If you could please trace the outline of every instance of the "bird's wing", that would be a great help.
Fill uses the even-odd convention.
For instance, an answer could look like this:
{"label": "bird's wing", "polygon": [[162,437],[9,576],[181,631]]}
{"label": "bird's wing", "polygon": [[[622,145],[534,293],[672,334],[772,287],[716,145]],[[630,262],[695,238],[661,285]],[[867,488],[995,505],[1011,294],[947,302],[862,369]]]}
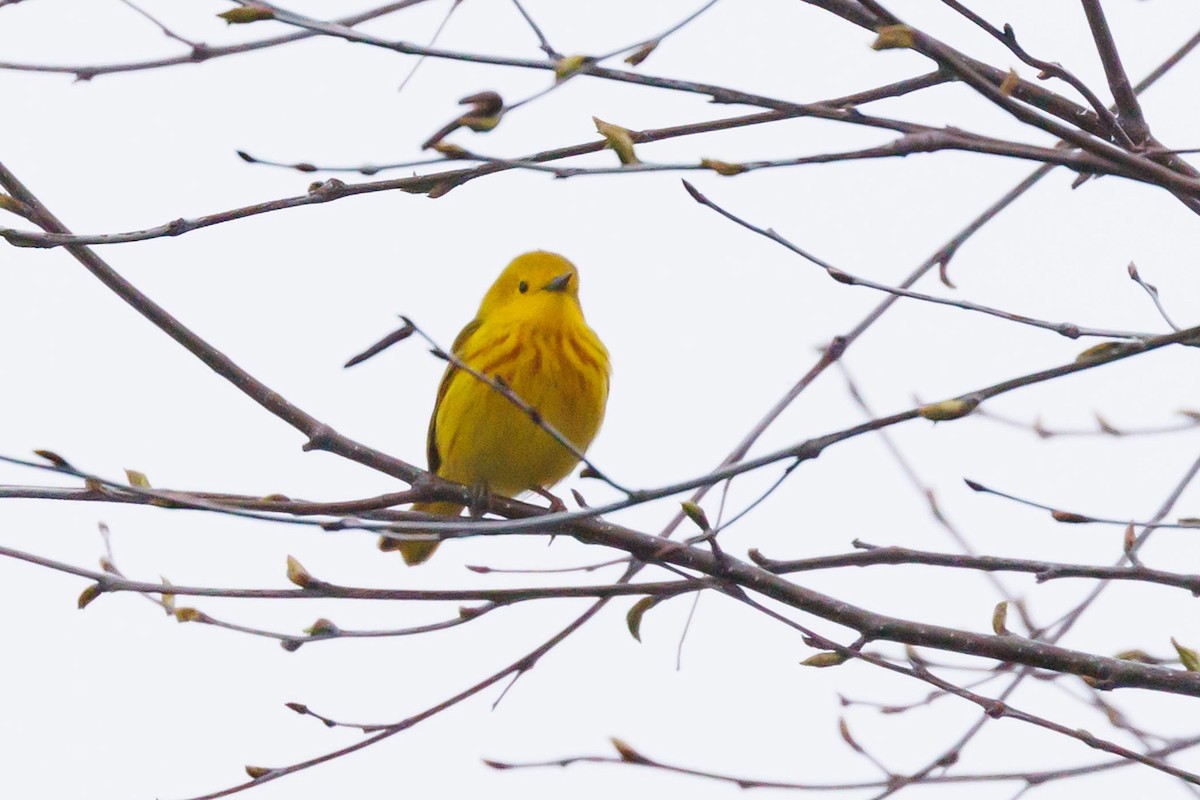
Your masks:
{"label": "bird's wing", "polygon": [[[437,445],[437,421],[439,409],[443,399],[453,378],[457,374],[458,370],[452,362],[446,369],[440,383],[433,411],[431,415],[427,436],[427,455],[429,471],[437,475],[441,462],[441,457]],[[468,340],[481,327],[481,319],[475,319],[466,325],[457,336],[451,348],[451,353],[457,356],[461,354]]]}

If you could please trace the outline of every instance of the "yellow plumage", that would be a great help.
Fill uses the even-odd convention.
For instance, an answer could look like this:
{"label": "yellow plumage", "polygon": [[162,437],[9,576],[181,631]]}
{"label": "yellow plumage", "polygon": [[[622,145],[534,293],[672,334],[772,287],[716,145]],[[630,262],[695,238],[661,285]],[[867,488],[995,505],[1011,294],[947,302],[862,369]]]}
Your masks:
{"label": "yellow plumage", "polygon": [[[501,380],[581,452],[587,448],[600,428],[607,398],[610,367],[606,349],[584,319],[578,297],[578,271],[569,261],[556,254],[537,250],[517,257],[508,265],[484,297],[476,316],[456,338],[451,351],[463,364],[480,373]],[[578,462],[576,456],[533,422],[524,411],[473,375],[450,365],[443,376],[428,431],[427,450],[430,470],[442,478],[507,496],[553,485],[565,477]],[[407,564],[418,564],[433,555],[437,542],[399,542],[382,539],[382,549],[399,549]],[[463,507],[452,502],[415,503],[412,510],[457,517]]]}

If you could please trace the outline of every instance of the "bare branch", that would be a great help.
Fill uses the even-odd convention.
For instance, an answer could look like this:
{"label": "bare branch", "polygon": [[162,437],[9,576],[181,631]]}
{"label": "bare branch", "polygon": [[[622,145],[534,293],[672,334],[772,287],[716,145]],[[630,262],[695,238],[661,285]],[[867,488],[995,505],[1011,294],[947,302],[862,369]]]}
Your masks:
{"label": "bare branch", "polygon": [[[314,37],[319,33],[307,31],[299,31],[293,33],[240,44],[212,47],[203,44],[196,46],[186,55],[159,59],[100,65],[45,65],[8,62],[0,62],[0,70],[70,74],[75,76],[76,81],[88,81],[100,75],[152,70],[173,66],[199,63],[220,57],[266,49]],[[401,0],[365,12],[340,18],[335,22],[348,27],[391,14],[405,8],[423,3],[428,0]]]}
{"label": "bare branch", "polygon": [[1189,591],[1195,596],[1200,596],[1200,576],[1175,573],[1138,566],[1095,566],[954,553],[939,553],[894,546],[878,546],[855,540],[852,545],[865,551],[838,555],[786,561],[769,558],[752,548],[749,555],[753,562],[776,574],[849,567],[861,567],[877,565],[928,565],[987,572],[1017,572],[1033,574],[1039,583],[1062,578],[1137,581],[1181,588]]}
{"label": "bare branch", "polygon": [[1113,37],[1102,8],[1098,0],[1081,0],[1117,107],[1120,114],[1120,123],[1135,143],[1142,144],[1150,137],[1150,131],[1145,120],[1139,103],[1119,56]]}

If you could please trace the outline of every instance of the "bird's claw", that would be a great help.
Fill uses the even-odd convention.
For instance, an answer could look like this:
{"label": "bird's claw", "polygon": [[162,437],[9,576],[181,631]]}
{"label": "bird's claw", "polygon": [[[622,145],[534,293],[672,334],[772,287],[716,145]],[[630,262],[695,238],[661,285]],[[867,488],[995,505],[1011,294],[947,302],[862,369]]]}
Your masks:
{"label": "bird's claw", "polygon": [[533,491],[537,494],[545,499],[549,502],[549,511],[552,513],[559,513],[566,512],[568,509],[563,500],[541,487],[535,487]]}

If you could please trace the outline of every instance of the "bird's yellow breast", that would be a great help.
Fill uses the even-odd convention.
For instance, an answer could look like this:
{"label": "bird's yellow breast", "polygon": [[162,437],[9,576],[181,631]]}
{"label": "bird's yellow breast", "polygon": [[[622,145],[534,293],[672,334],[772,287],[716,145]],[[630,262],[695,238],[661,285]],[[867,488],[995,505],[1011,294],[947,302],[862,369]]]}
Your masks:
{"label": "bird's yellow breast", "polygon": [[[481,321],[456,354],[464,364],[489,377],[500,379],[581,452],[587,449],[602,423],[608,391],[609,364],[606,349],[583,320],[576,303],[565,298],[560,313],[541,314],[534,320],[500,314]],[[464,370],[453,370],[436,412],[435,445],[440,462],[437,471],[441,477],[466,485],[485,483],[490,491],[512,496],[533,488],[553,485],[568,474],[579,459],[508,399]]]}

